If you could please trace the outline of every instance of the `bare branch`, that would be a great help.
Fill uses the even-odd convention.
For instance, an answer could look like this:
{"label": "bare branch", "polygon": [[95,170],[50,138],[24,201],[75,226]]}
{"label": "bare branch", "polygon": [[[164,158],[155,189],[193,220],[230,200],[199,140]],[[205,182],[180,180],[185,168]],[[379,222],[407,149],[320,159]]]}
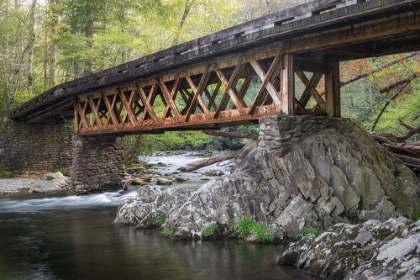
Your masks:
{"label": "bare branch", "polygon": [[393,60],[387,63],[383,64],[376,68],[370,71],[356,76],[346,81],[340,83],[340,85],[341,87],[356,81],[358,80],[369,76],[393,65],[399,63],[420,53],[419,51],[415,52],[408,53],[404,56],[400,58]]}

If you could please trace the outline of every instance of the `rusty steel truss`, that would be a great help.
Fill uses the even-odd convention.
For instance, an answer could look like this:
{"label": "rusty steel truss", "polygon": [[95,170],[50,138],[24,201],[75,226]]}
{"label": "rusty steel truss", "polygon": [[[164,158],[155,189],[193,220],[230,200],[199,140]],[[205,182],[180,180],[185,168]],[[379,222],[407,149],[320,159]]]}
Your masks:
{"label": "rusty steel truss", "polygon": [[[140,133],[184,129],[193,129],[214,128],[235,124],[250,123],[262,116],[277,114],[313,113],[326,115],[330,111],[335,113],[329,114],[337,117],[339,111],[329,110],[327,104],[329,94],[318,92],[317,87],[320,81],[328,81],[331,75],[320,73],[310,73],[294,68],[292,55],[284,55],[279,43],[271,46],[233,55],[229,55],[146,78],[136,80],[116,86],[78,96],[74,108],[76,133],[84,135],[110,133]],[[301,94],[295,95],[295,90],[289,85],[294,84],[294,74],[300,79],[305,88]],[[328,82],[320,88],[328,89]]]}

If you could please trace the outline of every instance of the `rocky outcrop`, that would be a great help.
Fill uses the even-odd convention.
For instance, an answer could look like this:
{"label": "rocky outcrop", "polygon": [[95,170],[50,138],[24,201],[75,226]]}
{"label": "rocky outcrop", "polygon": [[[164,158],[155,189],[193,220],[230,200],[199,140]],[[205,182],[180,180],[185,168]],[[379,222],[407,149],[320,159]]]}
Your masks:
{"label": "rocky outcrop", "polygon": [[138,191],[137,198],[128,200],[119,206],[116,219],[112,222],[114,226],[120,226],[133,225],[139,228],[152,228],[161,226],[166,219],[170,212],[181,207],[192,193],[189,190],[177,187],[166,189],[160,186],[152,186],[149,185],[141,187]]}
{"label": "rocky outcrop", "polygon": [[332,223],[364,222],[370,219],[385,220],[405,215],[411,218],[419,205],[420,184],[418,178],[406,167],[388,156],[381,146],[361,128],[349,120],[307,116],[278,116],[261,118],[260,123],[260,135],[257,141],[249,143],[236,158],[236,166],[232,174],[209,181],[189,197],[180,207],[176,207],[166,212],[167,218],[163,227],[174,228],[171,238],[184,239],[199,238],[208,225],[217,224],[217,233],[223,236],[234,236],[236,222],[244,216],[249,216],[269,226],[271,234],[293,238],[301,232],[303,228],[325,228]]}
{"label": "rocky outcrop", "polygon": [[369,220],[362,224],[355,225],[343,224],[336,224],[316,238],[313,234],[304,237],[298,242],[290,244],[288,249],[279,260],[279,264],[286,265],[293,265],[311,274],[328,279],[347,279],[351,280],[374,279],[420,279],[420,221],[416,222],[401,217],[396,219],[392,218],[384,222],[376,220]]}
{"label": "rocky outcrop", "polygon": [[169,219],[167,223],[176,227],[173,238],[191,236],[204,230],[204,226],[210,222],[218,224],[227,234],[235,230],[231,226],[244,215],[248,215],[271,226],[272,234],[283,234],[288,237],[295,237],[305,227],[319,227],[320,222],[325,228],[329,223],[365,221],[369,219],[384,220],[402,215],[412,216],[420,201],[419,196],[420,187],[418,179],[408,168],[388,157],[384,150],[364,131],[350,120],[306,116],[286,117],[264,117],[260,122],[260,136],[257,142],[249,144],[237,158],[237,164],[232,174],[209,182],[192,195],[182,207],[169,215]]}

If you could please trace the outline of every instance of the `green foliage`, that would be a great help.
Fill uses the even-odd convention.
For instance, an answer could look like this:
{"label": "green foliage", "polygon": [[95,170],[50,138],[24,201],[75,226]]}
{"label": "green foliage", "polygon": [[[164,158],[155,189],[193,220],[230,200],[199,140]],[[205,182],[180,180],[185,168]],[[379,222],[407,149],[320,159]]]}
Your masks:
{"label": "green foliage", "polygon": [[204,237],[209,237],[213,236],[217,229],[218,225],[216,223],[212,223],[203,230],[202,235]]}
{"label": "green foliage", "polygon": [[310,234],[314,234],[315,236],[319,236],[323,231],[319,229],[309,228],[303,228],[301,232],[295,237],[298,239],[300,239]]}
{"label": "green foliage", "polygon": [[171,226],[166,227],[162,230],[161,234],[165,236],[169,236],[170,235],[174,232],[175,228],[175,227],[171,225]]}
{"label": "green foliage", "polygon": [[[167,132],[164,134],[152,134],[143,136],[141,144],[139,148],[138,155],[150,155],[157,151],[182,150],[198,150],[205,149],[205,147],[211,143],[212,137],[205,134],[201,132],[191,131],[186,132]],[[127,150],[129,150],[134,140],[134,136],[126,136],[125,139],[125,146]]]}
{"label": "green foliage", "polygon": [[243,239],[251,234],[252,227],[255,222],[252,218],[248,216],[244,216],[244,217],[240,219],[237,223],[238,230],[238,234],[240,239]]}
{"label": "green foliage", "polygon": [[166,216],[162,215],[161,215],[157,217],[156,220],[156,224],[159,225],[160,228],[164,223],[166,220]]}
{"label": "green foliage", "polygon": [[[150,155],[158,151],[183,150],[236,150],[242,148],[244,144],[249,140],[245,139],[237,139],[221,137],[218,137],[207,135],[200,131],[185,131],[181,132],[167,132],[163,134],[145,134],[142,138],[141,145],[139,146],[138,155],[143,156]],[[230,127],[225,130],[232,132],[250,133],[257,134],[259,129],[258,125],[251,125],[247,126]],[[125,145],[124,146],[126,152],[130,150],[135,140],[135,136],[129,135],[124,138]]]}
{"label": "green foliage", "polygon": [[[399,80],[404,79],[419,67],[419,61],[418,57],[414,56],[374,74],[347,85],[341,88],[342,115],[353,120],[367,130],[371,130],[373,124],[384,106],[399,89],[398,87],[388,92],[380,93],[380,90]],[[376,126],[375,131],[396,133],[402,135],[406,134],[406,129],[399,124],[398,120],[401,119],[415,126],[420,126],[420,118],[417,118],[420,104],[420,83],[414,79],[397,98],[391,102],[384,112]],[[340,71],[342,76],[340,80],[344,81],[359,74],[365,73],[378,67],[401,56],[402,55],[393,55],[376,58],[372,58],[342,63]]]}
{"label": "green foliage", "polygon": [[239,220],[236,225],[238,229],[238,235],[240,239],[245,239],[251,235],[255,238],[257,242],[262,243],[271,243],[275,241],[276,240],[276,236],[268,233],[270,229],[270,227],[261,222],[258,222],[254,220],[250,217],[249,216],[245,216]]}
{"label": "green foliage", "polygon": [[14,176],[13,172],[10,171],[4,168],[1,168],[0,166],[0,178],[12,178]]}
{"label": "green foliage", "polygon": [[[213,137],[212,142],[208,144],[212,149],[217,150],[236,150],[240,149],[247,143],[248,139],[235,138],[219,137]],[[224,131],[229,132],[236,132],[243,133],[258,134],[259,129],[259,125],[240,125],[242,126],[232,127],[225,128]]]}

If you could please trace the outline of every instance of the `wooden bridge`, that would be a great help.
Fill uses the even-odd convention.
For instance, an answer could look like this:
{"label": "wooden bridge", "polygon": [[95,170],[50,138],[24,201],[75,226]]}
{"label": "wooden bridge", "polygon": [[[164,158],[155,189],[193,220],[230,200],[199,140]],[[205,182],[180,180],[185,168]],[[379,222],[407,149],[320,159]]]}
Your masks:
{"label": "wooden bridge", "polygon": [[340,94],[339,61],[412,51],[420,49],[420,1],[410,0],[327,0],[308,3],[239,25],[103,71],[59,85],[11,111],[11,119],[30,123],[43,122],[49,119],[75,118],[75,133],[82,135],[144,133],[177,130],[212,128],[253,122],[263,115],[286,114],[317,114],[340,118]]}

